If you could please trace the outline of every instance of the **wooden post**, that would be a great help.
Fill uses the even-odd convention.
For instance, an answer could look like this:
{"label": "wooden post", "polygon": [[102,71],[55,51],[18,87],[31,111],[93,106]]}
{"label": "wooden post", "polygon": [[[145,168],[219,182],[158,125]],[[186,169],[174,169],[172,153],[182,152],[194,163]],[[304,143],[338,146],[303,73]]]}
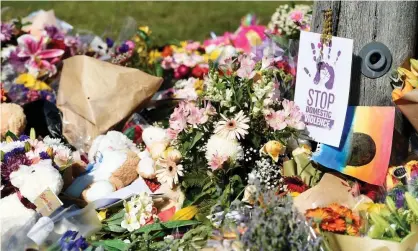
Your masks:
{"label": "wooden post", "polygon": [[[375,79],[370,79],[361,74],[361,59],[358,55],[363,46],[373,41],[380,42],[386,45],[390,50],[393,58],[392,65],[392,69],[395,69],[402,64],[405,59],[416,56],[418,52],[418,1],[391,2],[369,1],[365,2],[355,1],[319,1],[314,3],[312,26],[312,30],[321,34],[322,30],[323,16],[322,11],[331,8],[333,12],[333,35],[341,37],[350,38],[354,40],[353,59],[349,105],[372,106],[393,106],[391,95],[392,90],[389,77],[391,71],[379,78]],[[392,155],[391,164],[399,164],[407,158],[409,140],[412,129],[409,123],[403,117],[400,111],[396,110],[394,141],[392,149]],[[363,118],[366,120],[371,118]]]}

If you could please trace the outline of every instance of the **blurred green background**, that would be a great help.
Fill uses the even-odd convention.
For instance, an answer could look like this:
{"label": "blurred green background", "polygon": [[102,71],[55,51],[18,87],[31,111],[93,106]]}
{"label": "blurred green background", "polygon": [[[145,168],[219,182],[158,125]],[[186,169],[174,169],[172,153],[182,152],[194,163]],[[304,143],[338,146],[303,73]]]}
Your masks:
{"label": "blurred green background", "polygon": [[278,6],[287,2],[198,2],[122,2],[118,1],[110,2],[77,2],[73,1],[67,2],[17,2],[1,1],[2,8],[9,7],[2,15],[2,20],[9,20],[15,17],[24,17],[33,11],[41,9],[48,10],[53,9],[57,17],[69,23],[78,29],[89,30],[100,36],[102,35],[109,36],[116,39],[124,21],[127,16],[131,16],[137,21],[138,25],[147,25],[152,29],[154,42],[160,45],[172,40],[179,40],[192,39],[201,41],[208,37],[211,31],[215,32],[218,36],[222,34],[226,31],[235,31],[238,27],[240,23],[240,19],[248,13],[254,13],[258,18],[260,24],[267,24]]}

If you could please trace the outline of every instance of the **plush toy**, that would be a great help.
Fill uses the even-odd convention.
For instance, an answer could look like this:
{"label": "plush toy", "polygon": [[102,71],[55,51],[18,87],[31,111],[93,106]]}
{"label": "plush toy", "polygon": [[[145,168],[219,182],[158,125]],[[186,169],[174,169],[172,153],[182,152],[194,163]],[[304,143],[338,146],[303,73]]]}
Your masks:
{"label": "plush toy", "polygon": [[[30,166],[22,165],[15,171],[10,174],[10,183],[15,187],[17,191],[5,197],[0,200],[0,207],[1,235],[2,239],[8,231],[17,229],[25,225],[36,214],[35,207],[33,204],[37,197],[48,188],[57,195],[60,193],[63,186],[63,180],[58,170],[52,166],[52,162],[49,158],[48,160],[42,160],[37,163]],[[25,202],[26,198],[29,202]]]}
{"label": "plush toy", "polygon": [[1,115],[0,113],[1,121],[1,138],[5,137],[5,134],[9,131],[10,131],[16,135],[20,135],[24,130],[26,125],[26,117],[25,115],[22,107],[16,104],[10,103],[1,103],[0,105],[0,109]]}
{"label": "plush toy", "polygon": [[168,141],[166,135],[166,130],[158,127],[152,126],[145,128],[142,134],[142,138],[147,148],[147,149],[139,154],[141,159],[137,171],[140,176],[147,179],[152,179],[156,177],[156,172],[155,163],[166,149],[168,145]]}
{"label": "plush toy", "polygon": [[136,147],[134,143],[123,134],[116,131],[111,131],[104,135],[98,136],[94,141],[89,151],[89,165],[84,174],[76,178],[71,185],[64,193],[74,197],[81,197],[88,202],[92,202],[98,199],[105,197],[113,192],[131,184],[138,176],[137,170],[140,159],[138,155],[141,152]]}

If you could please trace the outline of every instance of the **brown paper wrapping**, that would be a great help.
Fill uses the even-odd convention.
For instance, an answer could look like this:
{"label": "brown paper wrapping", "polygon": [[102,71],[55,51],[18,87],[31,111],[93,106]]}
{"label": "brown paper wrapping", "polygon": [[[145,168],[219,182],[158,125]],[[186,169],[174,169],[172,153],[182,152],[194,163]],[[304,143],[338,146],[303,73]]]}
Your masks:
{"label": "brown paper wrapping", "polygon": [[366,251],[414,251],[416,246],[418,242],[418,233],[413,232],[402,240],[403,241],[399,242],[384,240],[372,239],[368,237],[360,237],[344,235],[335,234],[327,232],[323,233],[332,251],[358,251],[362,250]]}
{"label": "brown paper wrapping", "polygon": [[63,134],[71,144],[78,148],[87,151],[92,141],[97,136],[104,133],[117,124],[129,116],[137,109],[144,105],[154,94],[159,88],[162,82],[162,78],[153,76],[136,69],[119,66],[115,65],[86,56],[75,56],[68,59],[64,60],[64,66],[62,71],[57,101],[57,105],[63,114]]}
{"label": "brown paper wrapping", "polygon": [[325,207],[333,203],[337,203],[345,206],[349,208],[353,208],[357,202],[353,195],[351,194],[350,190],[350,186],[343,180],[331,174],[325,173],[319,183],[311,188],[302,193],[294,199],[294,204],[298,211],[304,214],[308,209],[319,207]]}
{"label": "brown paper wrapping", "polygon": [[401,111],[404,115],[410,122],[417,132],[418,132],[418,89],[415,89],[411,91],[406,93],[405,95],[398,99],[394,101],[397,106]]}

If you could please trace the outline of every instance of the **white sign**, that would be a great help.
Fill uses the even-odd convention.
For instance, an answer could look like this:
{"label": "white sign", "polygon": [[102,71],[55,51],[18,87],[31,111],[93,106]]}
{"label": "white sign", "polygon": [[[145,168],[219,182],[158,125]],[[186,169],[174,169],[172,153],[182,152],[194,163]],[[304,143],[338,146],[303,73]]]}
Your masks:
{"label": "white sign", "polygon": [[353,40],[333,36],[329,47],[325,45],[321,51],[320,34],[302,31],[300,38],[297,72],[295,98],[296,103],[304,114],[304,122],[306,123],[309,136],[315,141],[337,147],[339,147],[347,109],[350,87]]}

